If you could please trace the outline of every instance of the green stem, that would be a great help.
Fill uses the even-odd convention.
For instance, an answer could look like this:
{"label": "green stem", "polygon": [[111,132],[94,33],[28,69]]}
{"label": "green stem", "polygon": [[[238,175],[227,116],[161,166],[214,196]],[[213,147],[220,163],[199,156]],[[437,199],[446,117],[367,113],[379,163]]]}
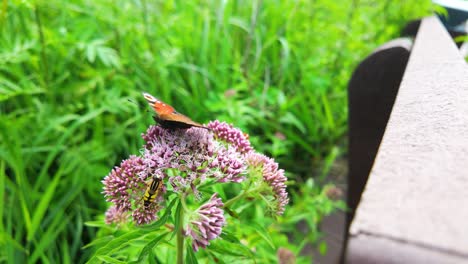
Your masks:
{"label": "green stem", "polygon": [[0,26],[3,26],[6,16],[7,10],[7,6],[8,2],[7,0],[3,0],[2,7],[0,14]]}
{"label": "green stem", "polygon": [[[177,232],[177,264],[183,264],[184,248],[184,243],[183,224],[185,208],[182,208],[178,216],[179,218],[179,224]],[[185,203],[185,197],[182,197],[181,201],[184,206]]]}
{"label": "green stem", "polygon": [[186,199],[186,194],[183,194],[180,199],[182,206],[182,210],[189,212],[187,211],[189,211],[186,204],[186,200],[185,197]]}
{"label": "green stem", "polygon": [[35,19],[36,21],[39,38],[41,45],[41,58],[42,66],[43,74],[42,72],[43,78],[43,80],[45,88],[48,89],[49,87],[49,74],[48,63],[46,53],[46,44],[41,20],[39,7],[40,6],[36,5],[34,10],[35,14]]}
{"label": "green stem", "polygon": [[150,37],[150,33],[149,31],[150,25],[148,15],[148,11],[147,2],[148,1],[144,0],[142,2],[142,8],[144,27],[144,36],[146,39],[150,51],[154,56],[154,51],[153,42]]}
{"label": "green stem", "polygon": [[224,203],[224,207],[229,207],[234,203],[243,198],[251,194],[251,193],[260,192],[261,192],[265,189],[261,186],[257,186],[247,191],[243,190],[236,196]]}
{"label": "green stem", "polygon": [[251,194],[251,193],[260,192],[264,189],[260,186],[261,187],[257,187],[248,191],[244,191],[244,190],[239,193],[240,194],[232,198],[225,203],[224,202],[224,207],[228,207],[230,206],[237,201]]}
{"label": "green stem", "polygon": [[224,203],[224,207],[228,207],[230,206],[238,200],[242,198],[248,194],[250,192],[247,192],[243,190],[244,191],[242,191],[236,196],[232,198],[226,202]]}

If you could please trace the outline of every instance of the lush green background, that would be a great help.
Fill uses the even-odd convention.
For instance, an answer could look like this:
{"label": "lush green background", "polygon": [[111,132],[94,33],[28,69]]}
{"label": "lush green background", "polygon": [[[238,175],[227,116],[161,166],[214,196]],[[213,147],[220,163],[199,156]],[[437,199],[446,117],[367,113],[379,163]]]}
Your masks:
{"label": "lush green background", "polygon": [[132,153],[138,153],[142,141],[139,135],[153,122],[141,97],[141,91],[147,91],[173,105],[180,111],[201,122],[217,119],[233,123],[249,133],[256,148],[275,157],[297,183],[314,176],[322,181],[334,159],[346,152],[345,142],[347,113],[346,98],[346,84],[353,69],[362,58],[378,45],[398,35],[399,28],[410,19],[429,14],[429,1],[331,0],[309,1],[151,1],[147,0],[135,1],[55,1],[1,0],[0,5],[0,197],[4,198],[0,206],[0,261],[7,260],[12,263],[41,262],[77,263],[86,260],[92,252],[81,248],[96,237],[96,228],[85,226],[84,222],[100,218],[105,210],[101,181],[111,168]]}

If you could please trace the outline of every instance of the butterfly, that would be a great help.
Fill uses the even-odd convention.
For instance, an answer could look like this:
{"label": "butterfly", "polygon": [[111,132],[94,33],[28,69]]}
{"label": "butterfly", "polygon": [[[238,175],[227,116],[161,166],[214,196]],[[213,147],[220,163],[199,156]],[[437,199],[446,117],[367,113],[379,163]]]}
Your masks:
{"label": "butterfly", "polygon": [[155,121],[160,124],[161,127],[169,129],[184,129],[192,127],[196,127],[208,129],[208,128],[192,120],[188,117],[184,115],[179,113],[171,106],[163,102],[151,95],[147,93],[143,93],[144,98],[148,101],[149,105],[155,110],[156,114],[154,117]]}

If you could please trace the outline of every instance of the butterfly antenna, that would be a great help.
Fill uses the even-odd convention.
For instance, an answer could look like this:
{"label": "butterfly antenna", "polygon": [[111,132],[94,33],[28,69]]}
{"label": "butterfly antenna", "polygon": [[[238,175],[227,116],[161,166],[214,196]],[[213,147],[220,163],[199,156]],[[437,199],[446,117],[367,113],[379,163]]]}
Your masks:
{"label": "butterfly antenna", "polygon": [[129,102],[134,104],[138,106],[140,105],[134,101],[130,99],[127,99]]}
{"label": "butterfly antenna", "polygon": [[[132,103],[136,105],[140,108],[141,108],[141,105],[140,105],[136,102],[130,99],[126,99],[131,103]],[[147,109],[146,108],[144,112],[148,113],[150,111]]]}

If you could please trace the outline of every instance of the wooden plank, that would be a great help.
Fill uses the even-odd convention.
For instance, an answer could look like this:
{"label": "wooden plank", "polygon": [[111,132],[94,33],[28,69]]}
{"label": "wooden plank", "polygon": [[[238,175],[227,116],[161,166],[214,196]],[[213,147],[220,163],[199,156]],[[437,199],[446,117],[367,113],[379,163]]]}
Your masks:
{"label": "wooden plank", "polygon": [[[436,17],[424,19],[415,42],[405,74],[372,170],[355,217],[350,229],[347,260],[353,263],[353,257],[360,256],[377,245],[377,241],[388,240],[392,247],[381,246],[382,261],[379,263],[392,263],[390,258],[386,259],[397,247],[408,247],[409,253],[413,252],[415,257],[410,259],[417,260],[423,251],[432,252],[436,251],[440,254],[468,260],[468,67],[450,37]],[[369,252],[370,257],[377,252]],[[411,252],[410,248],[419,248]]]}

